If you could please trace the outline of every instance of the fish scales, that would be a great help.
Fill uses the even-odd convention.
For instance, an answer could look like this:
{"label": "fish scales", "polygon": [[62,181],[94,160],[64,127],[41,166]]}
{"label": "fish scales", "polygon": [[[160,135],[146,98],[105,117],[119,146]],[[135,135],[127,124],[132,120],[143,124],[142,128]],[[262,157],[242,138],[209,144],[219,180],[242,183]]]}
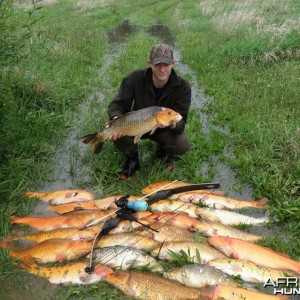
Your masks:
{"label": "fish scales", "polygon": [[248,260],[256,264],[281,270],[290,270],[300,274],[300,262],[293,260],[286,255],[275,251],[270,248],[262,246],[246,241],[240,239],[221,236],[213,236],[208,239],[209,244],[224,253],[226,256],[235,258],[240,259]]}
{"label": "fish scales", "polygon": [[130,112],[116,119],[111,120],[104,129],[96,133],[88,134],[82,138],[83,143],[92,145],[93,151],[96,154],[100,153],[102,149],[103,143],[108,140],[116,133],[121,133],[128,136],[134,136],[134,143],[138,142],[142,135],[148,132],[151,134],[157,129],[160,124],[166,126],[170,125],[181,120],[182,116],[178,113],[171,109],[157,106],[150,107]]}
{"label": "fish scales", "polygon": [[238,283],[234,279],[220,271],[208,265],[200,264],[193,264],[191,265],[186,265],[182,267],[172,269],[164,273],[164,277],[174,280],[191,287],[198,288],[208,285],[214,285],[221,284],[225,285],[238,286]]}
{"label": "fish scales", "polygon": [[52,240],[47,240],[28,248],[22,249],[15,249],[9,248],[10,252],[10,256],[14,258],[23,260],[30,257],[36,261],[42,263],[54,262],[68,260],[78,258],[84,255],[90,251],[91,247],[91,241],[76,241],[60,239],[50,239]]}
{"label": "fish scales", "polygon": [[295,273],[285,271],[277,270],[269,267],[261,266],[247,260],[226,258],[216,259],[209,262],[208,261],[208,265],[213,267],[231,276],[240,276],[242,280],[252,283],[263,283],[267,282],[271,278],[274,282],[280,277],[287,277],[285,276],[295,277]]}
{"label": "fish scales", "polygon": [[99,249],[95,249],[93,259],[94,257],[95,261],[113,268],[118,268],[121,270],[126,270],[129,268],[145,267],[149,268],[153,272],[162,272],[163,268],[159,264],[154,258],[140,250],[129,247],[118,245],[116,246],[106,247]]}
{"label": "fish scales", "polygon": [[30,273],[47,279],[50,283],[55,284],[92,284],[101,280],[108,274],[113,272],[113,270],[107,266],[105,266],[97,263],[94,267],[94,271],[90,274],[85,272],[85,268],[89,265],[85,262],[76,262],[65,265],[49,267],[44,266],[32,265],[24,263],[20,265],[23,268]]}
{"label": "fish scales", "polygon": [[201,292],[197,289],[189,287],[175,281],[167,279],[157,275],[148,272],[132,271],[118,271],[120,272],[115,272],[106,276],[105,279],[107,282],[118,288],[122,291],[127,295],[138,299],[145,300],[190,300],[194,299],[201,300]]}
{"label": "fish scales", "polygon": [[151,253],[152,256],[158,256],[159,259],[170,261],[174,260],[174,259],[171,253],[175,253],[180,254],[184,251],[188,256],[190,263],[200,263],[205,264],[209,261],[218,258],[224,258],[225,256],[223,253],[215,249],[209,245],[195,242],[168,242],[170,243],[165,243],[161,246],[154,248]]}

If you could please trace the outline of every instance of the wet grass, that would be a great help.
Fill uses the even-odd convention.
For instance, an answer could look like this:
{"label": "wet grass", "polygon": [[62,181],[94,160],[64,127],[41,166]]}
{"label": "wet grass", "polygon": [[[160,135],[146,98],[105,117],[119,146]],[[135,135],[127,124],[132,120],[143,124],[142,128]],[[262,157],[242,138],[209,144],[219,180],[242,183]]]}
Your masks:
{"label": "wet grass", "polygon": [[[80,115],[79,104],[85,102],[94,91],[102,91],[103,101],[92,100],[87,108],[89,116],[79,130],[82,135],[98,130],[107,120],[106,107],[116,93],[122,77],[135,68],[145,67],[150,47],[161,40],[160,36],[150,35],[147,29],[159,20],[169,27],[175,37],[182,61],[196,73],[199,84],[212,99],[204,109],[209,118],[211,124],[230,129],[220,132],[211,130],[209,134],[203,134],[198,111],[192,111],[188,121],[187,129],[193,148],[176,162],[176,172],[168,174],[155,159],[155,145],[147,140],[140,143],[142,169],[131,179],[125,182],[119,182],[116,175],[123,163],[123,158],[110,143],[106,143],[101,155],[93,156],[89,148],[82,156],[76,147],[71,147],[70,176],[76,176],[76,166],[80,163],[91,167],[91,178],[78,183],[79,188],[92,187],[98,197],[119,193],[139,194],[142,187],[154,181],[164,179],[177,179],[192,182],[211,181],[215,170],[211,156],[215,156],[229,164],[236,172],[240,181],[235,184],[248,183],[253,187],[253,198],[269,197],[269,211],[278,220],[275,226],[284,232],[285,242],[279,236],[267,238],[262,243],[275,249],[289,254],[296,259],[300,258],[299,232],[300,226],[300,140],[299,121],[300,117],[299,18],[300,4],[291,0],[284,5],[279,1],[227,1],[222,4],[214,1],[139,1],[63,1],[55,1],[38,12],[44,17],[31,28],[31,37],[23,50],[26,54],[23,59],[1,68],[0,95],[3,100],[1,104],[1,142],[0,153],[2,162],[0,172],[1,208],[1,236],[8,236],[12,230],[8,217],[14,215],[26,215],[32,212],[33,204],[22,200],[22,194],[25,190],[42,188],[55,179],[53,162],[58,146],[62,146],[66,138],[77,124]],[[53,295],[53,299],[86,299],[92,295],[94,299],[127,299],[105,283],[88,287],[61,287]],[[136,26],[136,31],[120,44],[108,44],[107,32],[119,26],[125,20]],[[13,262],[8,260],[7,251],[0,251],[0,271],[2,283],[17,272]],[[229,147],[234,153],[234,159],[224,156],[224,147]],[[18,20],[25,20],[26,14],[21,6],[18,11]],[[209,164],[209,172],[205,175],[199,171],[205,163]],[[104,60],[106,52],[112,61]]]}

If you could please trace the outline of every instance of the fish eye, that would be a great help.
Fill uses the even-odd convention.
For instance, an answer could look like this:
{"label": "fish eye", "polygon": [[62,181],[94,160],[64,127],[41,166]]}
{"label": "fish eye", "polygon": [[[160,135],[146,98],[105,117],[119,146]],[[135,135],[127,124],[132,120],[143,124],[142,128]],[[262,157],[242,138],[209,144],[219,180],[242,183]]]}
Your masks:
{"label": "fish eye", "polygon": [[171,115],[171,112],[168,112],[168,115]]}

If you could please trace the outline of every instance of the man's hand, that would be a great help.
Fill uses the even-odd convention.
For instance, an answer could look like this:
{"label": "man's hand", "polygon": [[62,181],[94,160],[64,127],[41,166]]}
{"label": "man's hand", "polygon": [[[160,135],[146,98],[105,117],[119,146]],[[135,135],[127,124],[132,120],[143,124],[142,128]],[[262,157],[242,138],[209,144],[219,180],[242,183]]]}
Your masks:
{"label": "man's hand", "polygon": [[[115,141],[120,138],[124,136],[126,136],[122,133],[114,133],[110,138],[109,136],[109,140],[111,140]],[[110,124],[110,122],[108,122],[105,124],[105,128],[109,128]],[[116,116],[111,119],[114,120],[118,118],[118,116]]]}

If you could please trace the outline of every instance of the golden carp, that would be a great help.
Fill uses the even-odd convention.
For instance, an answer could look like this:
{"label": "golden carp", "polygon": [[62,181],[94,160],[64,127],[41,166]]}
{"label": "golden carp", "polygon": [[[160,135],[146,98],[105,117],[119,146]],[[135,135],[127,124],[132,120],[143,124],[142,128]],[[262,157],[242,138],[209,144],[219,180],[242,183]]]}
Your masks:
{"label": "golden carp", "polygon": [[116,133],[122,133],[128,136],[134,136],[134,143],[137,143],[140,139],[142,135],[148,132],[151,134],[157,129],[160,124],[167,126],[180,121],[183,117],[178,113],[171,109],[162,107],[153,106],[147,108],[141,109],[137,111],[133,111],[126,114],[119,118],[110,121],[104,129],[97,133],[89,134],[82,138],[83,143],[92,145],[93,151],[96,154],[100,153],[102,149],[104,142],[110,138]]}
{"label": "golden carp", "polygon": [[262,238],[262,236],[249,233],[239,230],[230,226],[227,226],[217,222],[204,221],[193,218],[182,212],[178,213],[172,212],[157,212],[145,218],[145,219],[149,224],[154,223],[167,224],[172,225],[195,232],[196,231],[206,236],[213,236],[217,235],[234,237],[250,241],[256,241]]}
{"label": "golden carp", "polygon": [[46,231],[58,229],[63,228],[80,228],[84,226],[85,224],[83,221],[77,218],[66,216],[28,216],[26,217],[11,217],[11,222],[15,224],[23,224],[28,225],[38,230],[42,231]]}
{"label": "golden carp", "polygon": [[194,191],[188,191],[190,192],[185,192],[177,195],[177,198],[182,201],[197,204],[201,203],[210,207],[218,209],[238,209],[245,208],[249,207],[262,209],[266,209],[266,205],[268,201],[267,197],[259,200],[252,201],[248,200],[238,200],[233,198],[222,196],[210,194],[197,193]]}
{"label": "golden carp", "polygon": [[[113,208],[117,208],[116,204],[115,206],[115,201],[122,197],[121,195],[115,195],[117,196],[112,196],[100,199],[82,202],[64,204],[53,206],[49,206],[48,209],[54,211],[59,214],[63,214],[69,212],[84,210],[107,210]],[[139,196],[131,196],[127,199],[130,201],[133,201],[138,199],[142,197]]]}
{"label": "golden carp", "polygon": [[181,228],[194,232],[197,225],[198,227],[201,222],[201,221],[197,219],[189,217],[188,214],[184,213],[168,212],[157,212],[150,215],[143,220],[147,221],[149,225],[150,224],[156,223],[163,224],[173,225],[173,226]]}
{"label": "golden carp", "polygon": [[259,240],[263,238],[263,236],[249,233],[235,228],[227,225],[222,224],[218,222],[204,221],[200,221],[199,223],[195,225],[195,231],[197,231],[208,237],[217,236],[226,236],[240,239],[245,240],[250,242],[254,242]]}
{"label": "golden carp", "polygon": [[197,215],[201,217],[202,219],[214,222],[219,222],[225,225],[234,226],[241,224],[256,225],[265,223],[271,220],[266,216],[258,218],[253,217],[249,216],[239,213],[231,211],[218,209],[208,208],[201,208],[199,207],[196,211]]}
{"label": "golden carp", "polygon": [[168,261],[173,261],[174,259],[172,253],[180,254],[184,252],[188,255],[188,260],[189,258],[190,263],[198,263],[207,264],[208,261],[218,258],[225,258],[224,254],[209,245],[193,242],[172,242],[168,243],[164,243],[163,245],[158,246],[151,251],[151,256],[156,256],[160,259]]}
{"label": "golden carp", "polygon": [[151,227],[152,228],[158,231],[158,232],[152,230],[144,227],[140,227],[138,231],[135,231],[139,234],[144,235],[160,243],[165,242],[182,241],[191,242],[195,241],[195,234],[184,229],[170,225],[166,224],[165,225],[161,224],[152,224]]}
{"label": "golden carp", "polygon": [[99,249],[95,249],[93,259],[94,257],[95,261],[113,268],[117,268],[121,270],[126,270],[129,268],[147,267],[153,272],[163,272],[163,268],[161,266],[154,258],[140,250],[133,248],[123,246],[119,245],[115,245],[117,246],[106,247]]}
{"label": "golden carp", "polygon": [[[240,276],[241,279],[247,282],[254,283],[264,283],[271,279],[275,281],[280,277],[284,277],[289,276],[294,278],[295,274],[291,272],[287,272],[279,270],[274,269],[269,267],[265,267],[246,260],[239,259],[223,258],[220,259],[216,259],[209,262],[208,261],[208,265],[213,267],[231,276]],[[221,283],[214,283],[216,284],[223,284]]]}
{"label": "golden carp", "polygon": [[193,264],[191,265],[186,265],[182,267],[172,269],[164,273],[164,277],[170,279],[175,280],[187,286],[197,288],[208,285],[215,285],[220,284],[225,285],[238,286],[237,282],[229,276],[211,266],[202,264]]}
{"label": "golden carp", "polygon": [[61,239],[80,240],[90,240],[94,238],[99,231],[99,226],[95,227],[91,227],[86,229],[80,230],[77,228],[64,228],[55,230],[47,231],[43,231],[31,234],[29,234],[19,237],[21,236],[15,237],[8,237],[4,240],[6,241],[10,241],[23,240],[23,239],[33,241],[31,242],[39,243],[46,240],[57,238]]}
{"label": "golden carp", "polygon": [[[159,181],[152,183],[149,185],[143,188],[141,191],[142,194],[145,195],[149,194],[158,190],[158,189],[165,190],[179,187],[193,185],[193,183],[188,183],[181,181],[177,181],[173,183],[171,182],[173,181],[166,180],[162,180],[164,181]],[[192,192],[199,193],[208,194],[212,194],[224,196],[224,192],[219,190],[195,190]],[[179,194],[175,194],[170,197],[170,198],[175,199],[178,197],[176,196],[181,194],[180,192]],[[167,185],[168,185],[168,186],[162,189],[160,188]],[[173,184],[169,185],[168,184],[172,183]]]}
{"label": "golden carp", "polygon": [[113,273],[113,270],[107,266],[97,264],[94,266],[94,270],[91,274],[84,271],[89,264],[85,262],[76,262],[61,266],[46,267],[44,266],[39,266],[35,264],[31,265],[27,265],[25,262],[18,266],[20,266],[30,273],[38,276],[46,278],[50,283],[55,284],[92,284],[101,280],[106,276],[111,273]]}
{"label": "golden carp", "polygon": [[202,296],[206,297],[205,299],[217,300],[221,299],[226,300],[279,300],[288,300],[289,298],[288,296],[284,295],[270,295],[255,291],[253,291],[237,287],[228,286],[222,285],[217,285],[219,286],[214,286],[202,287],[200,288]]}
{"label": "golden carp", "polygon": [[149,207],[151,211],[158,212],[183,212],[187,213],[190,217],[194,218],[198,218],[198,213],[199,207],[193,204],[184,202],[180,200],[162,199],[150,205]]}
{"label": "golden carp", "polygon": [[116,209],[113,209],[104,211],[87,210],[83,210],[65,213],[63,216],[79,219],[80,220],[86,224],[89,224],[95,221],[102,219],[103,222],[116,216],[116,214],[114,214],[115,210]]}
{"label": "golden carp", "polygon": [[151,239],[142,235],[133,232],[131,233],[121,233],[105,235],[99,239],[95,246],[95,248],[100,248],[112,246],[119,245],[145,250],[147,251],[152,249],[158,245],[158,243]]}
{"label": "golden carp", "polygon": [[3,247],[9,249],[11,258],[24,260],[25,259],[31,258],[40,263],[56,262],[61,261],[73,259],[83,256],[91,250],[92,241],[76,241],[61,239],[52,239],[50,240],[46,240],[40,243],[28,248],[22,249],[13,249],[4,242],[0,242],[0,247]]}
{"label": "golden carp", "polygon": [[150,209],[155,212],[183,212],[187,213],[190,217],[195,218],[201,217],[202,219],[221,223],[225,225],[229,225],[233,226],[235,225],[244,224],[255,225],[265,223],[269,221],[268,217],[256,218],[230,211],[210,208],[201,208],[194,204],[181,201],[181,200],[164,199],[150,205]]}
{"label": "golden carp", "polygon": [[121,271],[108,274],[105,278],[106,281],[122,291],[127,295],[138,299],[145,300],[181,300],[202,299],[199,289],[187,287],[175,281],[167,279],[157,275],[148,272],[132,271]]}
{"label": "golden carp", "polygon": [[56,205],[69,203],[74,202],[80,202],[92,200],[96,197],[90,192],[83,190],[56,190],[58,191],[36,192],[27,192],[25,193],[25,197],[32,198],[37,198],[43,201],[47,202],[51,205]]}
{"label": "golden carp", "polygon": [[293,260],[286,255],[275,251],[270,248],[262,246],[242,240],[234,238],[217,236],[213,236],[208,239],[209,244],[224,253],[226,256],[231,257],[238,259],[242,259],[250,261],[256,264],[281,270],[290,270],[300,274],[300,262]]}

